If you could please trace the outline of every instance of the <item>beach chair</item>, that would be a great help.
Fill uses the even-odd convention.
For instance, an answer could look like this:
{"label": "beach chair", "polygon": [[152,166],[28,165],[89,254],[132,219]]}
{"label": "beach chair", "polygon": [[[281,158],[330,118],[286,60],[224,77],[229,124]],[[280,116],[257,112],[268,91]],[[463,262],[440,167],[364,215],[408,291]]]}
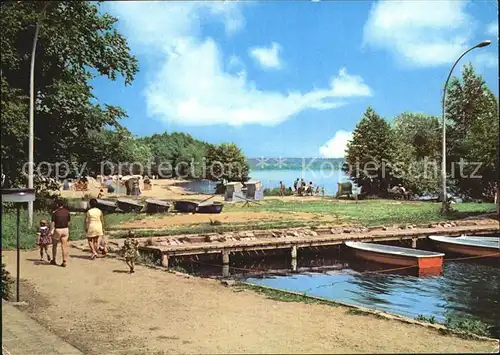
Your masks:
{"label": "beach chair", "polygon": [[338,182],[337,184],[338,186],[338,190],[336,194],[336,198],[339,198],[345,196],[349,199],[353,194],[352,189],[352,183],[350,182]]}

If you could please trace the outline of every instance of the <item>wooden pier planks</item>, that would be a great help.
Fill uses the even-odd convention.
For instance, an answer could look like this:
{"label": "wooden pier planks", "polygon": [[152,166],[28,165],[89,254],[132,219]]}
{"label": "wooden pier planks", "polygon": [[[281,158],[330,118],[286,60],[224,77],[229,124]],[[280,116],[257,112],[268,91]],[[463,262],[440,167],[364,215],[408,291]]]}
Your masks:
{"label": "wooden pier planks", "polygon": [[392,230],[358,233],[321,234],[316,236],[309,235],[304,237],[298,236],[294,236],[292,231],[288,237],[281,238],[265,237],[251,239],[218,241],[205,242],[185,243],[178,245],[170,245],[144,246],[140,247],[140,250],[161,252],[170,256],[183,255],[190,255],[220,253],[224,251],[233,252],[237,252],[253,250],[262,250],[290,248],[294,246],[301,248],[305,247],[332,246],[341,244],[345,241],[358,241],[369,242],[399,240],[418,239],[422,239],[426,238],[430,235],[457,236],[463,234],[486,235],[500,233],[499,225],[484,225],[482,226],[452,227],[448,228],[428,228],[408,230]]}

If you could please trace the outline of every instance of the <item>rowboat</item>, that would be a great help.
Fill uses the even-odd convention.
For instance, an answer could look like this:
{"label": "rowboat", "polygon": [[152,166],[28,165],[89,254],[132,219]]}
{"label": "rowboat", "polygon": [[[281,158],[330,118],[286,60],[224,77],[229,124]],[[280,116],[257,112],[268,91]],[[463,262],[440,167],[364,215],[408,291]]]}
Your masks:
{"label": "rowboat", "polygon": [[462,240],[480,241],[484,241],[496,243],[498,245],[500,238],[500,237],[490,236],[468,236],[465,235],[458,237],[455,239]]}
{"label": "rowboat", "polygon": [[360,273],[369,272],[385,273],[393,275],[410,276],[418,277],[437,276],[441,275],[443,272],[442,266],[434,267],[419,268],[418,266],[401,268],[388,264],[377,262],[355,259],[357,260],[349,261],[349,268]]}
{"label": "rowboat", "polygon": [[499,238],[487,240],[478,240],[482,237],[456,237],[434,236],[429,236],[429,239],[435,243],[438,250],[451,253],[469,256],[481,256],[500,257],[500,248],[498,242]]}
{"label": "rowboat", "polygon": [[117,205],[119,209],[125,212],[139,212],[143,209],[143,205],[137,201],[129,199],[122,198],[117,200]]}
{"label": "rowboat", "polygon": [[202,204],[198,205],[196,212],[198,213],[215,214],[221,213],[223,208],[223,204],[219,202],[211,202],[213,203],[206,204]]}
{"label": "rowboat", "polygon": [[169,208],[170,208],[170,204],[166,201],[151,199],[145,200],[146,204],[146,212],[149,213],[163,213],[168,212]]}
{"label": "rowboat", "polygon": [[412,266],[420,268],[438,268],[442,266],[444,254],[434,252],[415,249],[377,244],[358,242],[345,242],[346,246],[353,250],[356,257],[366,260],[389,265],[404,266]]}
{"label": "rowboat", "polygon": [[98,208],[104,212],[115,212],[117,208],[116,201],[112,200],[98,199],[96,199],[97,203],[97,208]]}
{"label": "rowboat", "polygon": [[180,212],[195,212],[199,204],[198,202],[183,200],[179,200],[181,201],[175,201],[175,209]]}

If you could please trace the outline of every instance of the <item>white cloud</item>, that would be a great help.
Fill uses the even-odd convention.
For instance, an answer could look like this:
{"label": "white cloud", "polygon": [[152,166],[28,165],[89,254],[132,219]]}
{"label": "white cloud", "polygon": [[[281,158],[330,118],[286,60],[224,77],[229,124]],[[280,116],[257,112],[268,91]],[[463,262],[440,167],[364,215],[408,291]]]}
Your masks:
{"label": "white cloud", "polygon": [[[350,76],[343,67],[336,76],[331,78],[329,87],[322,89],[314,89],[308,92],[300,92],[289,90],[286,94],[278,91],[260,90],[248,77],[241,59],[234,55],[226,59],[214,39],[202,37],[200,31],[202,21],[222,21],[227,31],[234,35],[236,29],[244,23],[240,3],[200,2],[113,2],[109,5],[125,27],[125,32],[135,50],[140,50],[150,57],[154,56],[153,66],[148,68],[147,74],[150,78],[144,93],[146,101],[148,115],[169,123],[177,123],[185,125],[205,125],[222,124],[235,126],[245,124],[276,125],[307,109],[327,110],[346,104],[347,98],[369,96],[373,93],[360,76]],[[222,14],[221,6],[231,6]]]}
{"label": "white cloud", "polygon": [[347,146],[348,141],[352,140],[352,132],[348,132],[343,130],[338,130],[335,134],[333,138],[332,138],[322,146],[319,148],[319,152],[322,157],[327,158],[343,158],[345,154],[345,150]]}
{"label": "white cloud", "polygon": [[487,35],[493,36],[496,38],[498,38],[499,33],[498,26],[498,22],[493,22],[489,24],[488,24],[486,32]]}
{"label": "white cloud", "polygon": [[252,58],[261,66],[266,69],[279,69],[281,66],[281,61],[279,57],[281,51],[281,47],[277,42],[273,42],[270,47],[254,47],[249,49],[249,53]]}
{"label": "white cloud", "polygon": [[365,84],[360,76],[352,76],[348,74],[346,68],[341,68],[338,74],[338,76],[333,78],[331,82],[332,92],[334,96],[342,97],[359,96],[372,96],[372,90]]}
{"label": "white cloud", "polygon": [[499,58],[497,53],[496,56],[494,53],[488,52],[482,52],[475,55],[474,60],[474,66],[482,69],[485,68],[491,69],[492,68],[498,68],[498,62]]}
{"label": "white cloud", "polygon": [[392,52],[398,61],[409,66],[424,67],[438,66],[452,63],[457,57],[470,43],[472,28],[474,24],[472,19],[466,12],[468,1],[447,0],[449,1],[379,1],[373,4],[367,21],[364,27],[363,44]]}

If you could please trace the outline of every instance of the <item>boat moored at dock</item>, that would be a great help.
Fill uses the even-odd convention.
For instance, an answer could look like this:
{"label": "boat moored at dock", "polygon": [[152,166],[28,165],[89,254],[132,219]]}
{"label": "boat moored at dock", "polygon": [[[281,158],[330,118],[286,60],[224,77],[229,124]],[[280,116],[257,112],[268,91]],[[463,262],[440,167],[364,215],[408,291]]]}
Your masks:
{"label": "boat moored at dock", "polygon": [[354,252],[355,256],[361,259],[389,265],[402,266],[412,266],[420,268],[430,268],[434,269],[442,267],[443,259],[445,254],[441,253],[415,249],[370,243],[348,241],[344,244]]}
{"label": "boat moored at dock", "polygon": [[438,250],[443,252],[456,254],[460,255],[471,256],[496,257],[500,257],[500,246],[498,241],[499,237],[484,237],[484,241],[482,237],[469,237],[471,236],[454,237],[440,236],[432,235],[428,238],[434,242]]}

